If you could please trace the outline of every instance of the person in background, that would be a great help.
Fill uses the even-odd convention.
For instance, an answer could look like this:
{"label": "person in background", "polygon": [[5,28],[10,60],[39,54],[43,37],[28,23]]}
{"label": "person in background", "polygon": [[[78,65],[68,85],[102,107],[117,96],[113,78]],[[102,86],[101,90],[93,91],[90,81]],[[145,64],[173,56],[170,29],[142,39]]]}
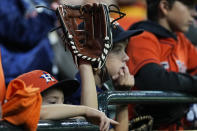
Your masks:
{"label": "person in background", "polygon": [[[184,32],[188,31],[190,25],[193,21],[196,14],[195,8],[196,0],[147,0],[147,8],[148,20],[139,22],[131,26],[130,29],[144,29],[145,31],[141,34],[137,36],[130,39],[129,44],[127,49],[127,53],[130,58],[128,65],[130,73],[134,74],[135,80],[135,86],[137,90],[152,90],[171,91],[187,93],[196,95],[197,91],[197,77],[195,76],[197,73],[197,63],[196,59],[197,55],[197,51],[190,41],[185,37]],[[134,107],[136,113],[132,113],[133,106],[129,110],[131,119],[136,115],[151,115],[154,119],[154,123],[153,130],[180,130],[187,129],[187,125],[186,114],[189,105],[185,104],[161,104],[145,105],[141,104]]]}
{"label": "person in background", "polygon": [[43,0],[2,0],[0,2],[0,19],[1,17],[0,26],[0,45],[2,57],[2,64],[5,76],[6,85],[13,79],[19,75],[36,69],[41,69],[51,73],[54,65],[53,51],[48,38],[48,33],[54,26],[56,19],[55,13],[47,10],[43,9],[36,10],[35,5],[45,5],[55,9],[58,5],[56,1],[51,2],[50,4]]}

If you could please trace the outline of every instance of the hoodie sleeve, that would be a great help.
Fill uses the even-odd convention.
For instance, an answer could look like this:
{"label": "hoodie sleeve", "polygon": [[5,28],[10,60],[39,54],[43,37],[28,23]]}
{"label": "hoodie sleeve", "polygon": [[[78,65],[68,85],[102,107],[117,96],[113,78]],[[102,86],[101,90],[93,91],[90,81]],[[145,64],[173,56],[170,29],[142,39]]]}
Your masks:
{"label": "hoodie sleeve", "polygon": [[192,76],[186,73],[169,72],[167,71],[159,65],[154,63],[149,63],[142,67],[139,71],[135,76],[136,87],[141,90],[154,90],[173,91],[177,91],[187,93],[194,93],[194,95],[197,91],[197,76]]}

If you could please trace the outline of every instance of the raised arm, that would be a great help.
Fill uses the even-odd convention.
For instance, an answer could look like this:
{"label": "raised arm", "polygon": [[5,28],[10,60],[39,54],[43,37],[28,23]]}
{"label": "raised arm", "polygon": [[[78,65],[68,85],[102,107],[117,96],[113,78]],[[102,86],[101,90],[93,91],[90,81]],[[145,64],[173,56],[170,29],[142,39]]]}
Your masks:
{"label": "raised arm", "polygon": [[[135,80],[134,82],[134,77],[130,74],[127,66],[125,64],[125,67],[120,70],[119,73],[111,77],[113,78],[116,90],[130,90],[130,88],[134,86]],[[129,124],[128,126],[129,121],[128,116],[128,105],[118,105],[116,109],[116,119],[118,123],[119,121],[119,125],[115,126],[114,130],[117,131],[128,131],[128,128]]]}
{"label": "raised arm", "polygon": [[92,69],[92,66],[89,64],[80,64],[79,67],[80,74],[82,83],[80,84],[82,84],[81,101],[81,105],[85,105],[93,108],[98,109],[98,104],[96,88],[94,77]]}
{"label": "raised arm", "polygon": [[118,107],[117,105],[116,112],[116,121],[119,122],[119,125],[115,126],[115,131],[128,131],[128,122],[129,124],[128,115],[128,105],[119,105]]}

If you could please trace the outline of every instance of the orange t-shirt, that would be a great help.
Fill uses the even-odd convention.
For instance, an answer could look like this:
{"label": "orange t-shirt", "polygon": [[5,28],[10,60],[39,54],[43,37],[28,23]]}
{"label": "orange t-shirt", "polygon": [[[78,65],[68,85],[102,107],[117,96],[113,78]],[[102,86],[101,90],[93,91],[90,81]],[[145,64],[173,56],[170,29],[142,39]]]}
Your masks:
{"label": "orange t-shirt", "polygon": [[127,49],[128,56],[130,57],[128,64],[129,69],[131,74],[135,75],[143,66],[149,63],[155,63],[159,64],[165,68],[168,71],[187,73],[196,74],[197,72],[197,59],[196,61],[197,55],[197,51],[196,49],[189,40],[185,37],[183,33],[177,33],[177,40],[176,40],[172,38],[163,38],[159,39],[153,34],[149,32],[145,31],[142,34],[131,38]]}
{"label": "orange t-shirt", "polygon": [[[158,39],[155,35],[149,32],[145,31],[143,33],[130,39],[127,49],[127,53],[130,58],[130,59],[127,63],[131,74],[136,75],[141,68],[147,64],[151,63],[155,63],[162,66],[164,68],[168,71],[187,73],[193,74],[197,74],[197,50],[192,44],[184,35],[184,34],[180,32],[176,33],[177,39],[178,40],[176,40],[171,37]],[[130,104],[129,109],[129,118],[131,119],[133,116],[133,108]],[[163,128],[161,127],[162,130],[167,129],[175,129],[176,125],[172,124],[167,127]]]}

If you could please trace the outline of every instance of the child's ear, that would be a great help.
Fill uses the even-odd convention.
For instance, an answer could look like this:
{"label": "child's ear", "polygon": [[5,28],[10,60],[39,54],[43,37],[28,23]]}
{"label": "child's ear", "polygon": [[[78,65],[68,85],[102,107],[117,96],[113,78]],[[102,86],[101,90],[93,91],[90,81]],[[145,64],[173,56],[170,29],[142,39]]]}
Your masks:
{"label": "child's ear", "polygon": [[170,10],[169,4],[167,0],[161,0],[159,4],[160,11],[164,14],[162,15],[167,15],[169,10]]}

